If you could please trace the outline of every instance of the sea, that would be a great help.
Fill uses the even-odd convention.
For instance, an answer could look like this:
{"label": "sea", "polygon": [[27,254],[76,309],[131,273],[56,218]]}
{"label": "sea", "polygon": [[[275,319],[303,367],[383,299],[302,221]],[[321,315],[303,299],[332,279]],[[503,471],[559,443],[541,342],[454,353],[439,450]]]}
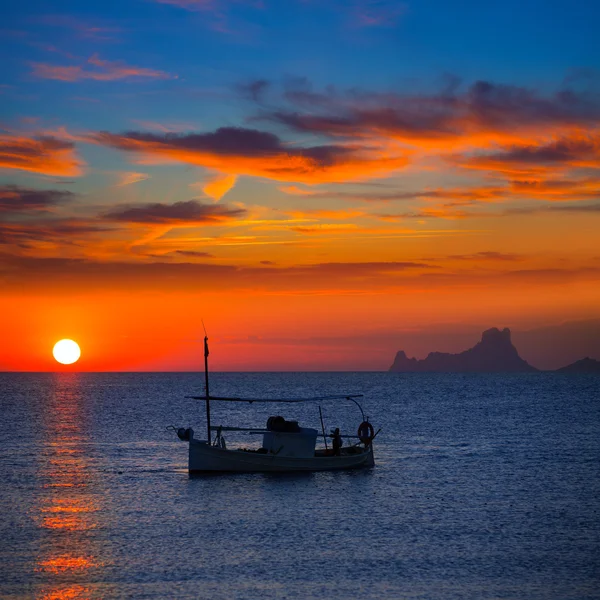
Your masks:
{"label": "sea", "polygon": [[[358,471],[297,474],[233,474],[189,477],[187,470],[187,444],[180,441],[171,427],[193,427],[199,439],[205,435],[204,403],[188,396],[204,394],[202,373],[45,373],[0,373],[0,597],[7,599],[144,598],[269,599],[600,599],[600,376],[541,373],[520,375],[360,373],[213,373],[210,392],[217,396],[298,397],[358,393],[364,412],[379,433],[374,442],[376,467]],[[278,414],[321,430],[317,402],[297,405],[212,403],[212,424],[264,427],[269,416]],[[344,399],[320,402],[326,431],[339,426],[343,433],[355,433],[362,417],[357,407]],[[227,447],[260,446],[259,435],[226,434]]]}

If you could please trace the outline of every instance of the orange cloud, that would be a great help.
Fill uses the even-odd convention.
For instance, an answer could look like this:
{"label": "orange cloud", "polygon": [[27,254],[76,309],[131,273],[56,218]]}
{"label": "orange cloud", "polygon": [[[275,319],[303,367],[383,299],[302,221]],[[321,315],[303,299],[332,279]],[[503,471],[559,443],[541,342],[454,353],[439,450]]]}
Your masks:
{"label": "orange cloud", "polygon": [[277,122],[297,131],[348,139],[371,139],[384,138],[426,150],[443,151],[454,149],[487,147],[492,143],[520,143],[578,128],[583,130],[600,124],[600,102],[594,93],[562,89],[553,94],[543,94],[535,90],[512,85],[503,85],[479,80],[466,89],[462,89],[459,81],[451,81],[447,87],[438,93],[410,95],[398,92],[378,93],[354,89],[343,93],[331,87],[323,91],[315,91],[307,79],[297,79],[285,84],[282,97],[270,97],[268,103],[263,101],[272,88],[268,83],[261,79],[244,87],[246,96],[266,106],[277,106],[278,100],[282,108],[263,110],[257,118]]}
{"label": "orange cloud", "polygon": [[202,191],[208,196],[218,201],[235,185],[237,177],[231,174],[227,175],[219,174],[202,187]]}
{"label": "orange cloud", "polygon": [[501,147],[493,152],[464,155],[455,155],[449,158],[452,163],[464,168],[494,172],[509,176],[534,177],[540,177],[561,170],[576,168],[598,168],[600,164],[600,132],[595,131],[588,133],[584,133],[577,130],[566,135],[558,136],[551,139],[533,143],[524,143]]}
{"label": "orange cloud", "polygon": [[587,200],[596,199],[600,198],[600,179],[590,178],[583,179],[566,179],[514,180],[510,181],[510,188],[513,196],[515,196],[552,201]]}
{"label": "orange cloud", "polygon": [[289,211],[285,211],[286,214],[296,219],[302,219],[306,218],[311,219],[317,218],[332,219],[348,219],[365,216],[367,214],[363,211],[353,210],[347,210],[307,209],[308,210]]}
{"label": "orange cloud", "polygon": [[0,168],[14,169],[54,176],[77,176],[82,174],[82,167],[84,163],[77,156],[72,142],[58,139],[50,136],[43,136],[32,138],[22,136],[0,135]]}
{"label": "orange cloud", "polygon": [[339,182],[382,177],[406,166],[408,160],[406,156],[381,148],[349,144],[314,146],[309,147],[287,146],[274,134],[247,128],[225,127],[209,133],[193,134],[160,134],[132,132],[120,135],[103,132],[88,136],[90,141],[138,154],[138,162],[153,162],[176,161],[209,168],[232,175],[247,175],[285,182],[299,182],[311,184]]}
{"label": "orange cloud", "polygon": [[293,185],[287,186],[279,186],[278,188],[280,191],[289,195],[304,196],[309,196],[318,194],[318,192],[311,190],[303,189]]}
{"label": "orange cloud", "polygon": [[132,172],[123,172],[118,174],[118,180],[115,187],[122,187],[150,179],[150,175],[144,173]]}
{"label": "orange cloud", "polygon": [[31,63],[33,75],[40,78],[72,82],[87,79],[102,81],[124,80],[134,78],[149,78],[168,79],[174,77],[163,71],[132,66],[120,61],[113,62],[100,59],[99,55],[93,54],[84,65],[63,66],[44,63]]}
{"label": "orange cloud", "polygon": [[[81,289],[106,291],[110,289],[164,289],[164,281],[169,281],[170,290],[213,291],[244,290],[249,296],[266,292],[299,294],[314,293],[343,293],[349,291],[369,295],[384,291],[418,292],[427,289],[448,291],[455,286],[474,285],[487,289],[506,290],[507,285],[517,285],[520,294],[524,286],[535,289],[542,285],[561,285],[582,281],[597,283],[600,279],[600,267],[587,265],[513,269],[512,265],[522,262],[485,257],[480,268],[476,259],[472,269],[467,270],[468,262],[456,270],[421,261],[378,261],[299,264],[287,267],[268,265],[253,267],[231,264],[214,264],[195,260],[191,262],[160,261],[152,262],[121,262],[58,258],[35,258],[0,254],[0,260],[4,268],[6,290],[41,289],[48,293],[63,289],[72,290],[75,281]],[[496,261],[498,268],[490,271],[489,260]]]}
{"label": "orange cloud", "polygon": [[344,224],[338,224],[324,223],[311,226],[298,226],[290,227],[289,229],[298,233],[309,234],[321,234],[356,232],[359,228],[358,225],[350,223]]}

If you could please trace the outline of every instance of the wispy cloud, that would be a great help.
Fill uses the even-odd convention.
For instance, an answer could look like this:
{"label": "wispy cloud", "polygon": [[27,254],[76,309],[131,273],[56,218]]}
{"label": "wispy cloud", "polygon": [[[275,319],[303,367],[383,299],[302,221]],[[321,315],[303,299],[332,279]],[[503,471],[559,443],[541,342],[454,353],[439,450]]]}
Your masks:
{"label": "wispy cloud", "polygon": [[31,63],[32,75],[39,78],[72,82],[83,80],[109,81],[138,79],[169,79],[176,78],[176,76],[159,70],[128,65],[122,61],[109,61],[101,59],[98,54],[94,54],[83,64],[66,66],[35,62]]}
{"label": "wispy cloud", "polygon": [[104,214],[102,218],[109,221],[144,224],[183,225],[189,226],[195,224],[217,224],[244,216],[247,211],[237,208],[231,208],[225,205],[209,205],[193,200],[188,200],[171,204],[155,203],[133,206],[115,207]]}
{"label": "wispy cloud", "polygon": [[63,140],[50,136],[29,137],[16,135],[0,135],[0,168],[13,169],[54,176],[77,176],[82,174],[83,161],[76,154],[74,145],[71,141]]}
{"label": "wispy cloud", "polygon": [[388,27],[396,25],[398,21],[408,10],[408,5],[400,0],[352,0],[352,15],[353,19],[357,25],[365,27]]}
{"label": "wispy cloud", "polygon": [[122,187],[144,181],[150,179],[150,175],[148,174],[136,172],[124,172],[116,174],[118,178],[115,187]]}
{"label": "wispy cloud", "polygon": [[511,262],[524,260],[525,257],[521,255],[512,253],[507,253],[492,251],[482,251],[473,254],[453,255],[448,256],[449,259],[471,261],[506,261]]}
{"label": "wispy cloud", "polygon": [[503,147],[491,153],[481,153],[470,155],[454,156],[450,158],[453,163],[465,168],[497,172],[505,175],[516,176],[538,175],[546,173],[555,173],[557,169],[590,167],[588,168],[600,168],[600,132],[581,132],[577,131],[567,135],[557,136],[550,140],[546,140],[535,143],[517,144]]}
{"label": "wispy cloud", "polygon": [[89,236],[93,234],[100,234],[112,231],[111,228],[90,220],[70,218],[57,218],[55,219],[46,219],[42,221],[10,222],[0,223],[0,245],[10,246],[25,250],[39,248],[47,250],[50,243],[55,248],[65,246],[89,243]]}
{"label": "wispy cloud", "polygon": [[247,7],[258,9],[263,9],[264,5],[263,0],[154,0],[156,3],[174,6],[192,12],[202,12],[210,15],[209,27],[214,30],[223,33],[233,33],[231,25],[231,9],[236,5],[241,5]]}
{"label": "wispy cloud", "polygon": [[491,269],[485,263],[479,268],[476,261],[471,268],[456,270],[421,261],[328,262],[282,266],[270,264],[254,267],[249,267],[236,264],[216,264],[195,260],[186,262],[163,260],[149,262],[145,259],[134,262],[80,259],[28,257],[0,253],[0,263],[5,289],[42,289],[46,292],[63,288],[72,289],[74,281],[90,290],[103,289],[162,289],[167,279],[172,289],[230,290],[242,289],[246,292],[285,294],[357,293],[370,295],[380,293],[464,289],[465,285],[474,285],[487,290],[506,290],[507,285],[539,291],[541,287],[587,282],[593,285],[600,280],[600,271],[598,267],[583,265],[559,268],[511,268],[511,261],[499,260],[497,268]]}
{"label": "wispy cloud", "polygon": [[34,21],[46,26],[70,30],[75,33],[77,37],[100,42],[111,41],[116,37],[123,32],[123,29],[105,21],[99,21],[93,22],[78,18],[71,15],[47,15],[37,16],[33,18]]}
{"label": "wispy cloud", "polygon": [[0,215],[37,213],[42,212],[47,212],[58,206],[73,200],[76,194],[65,190],[50,190],[26,188],[14,185],[7,185],[5,186],[0,186]]}

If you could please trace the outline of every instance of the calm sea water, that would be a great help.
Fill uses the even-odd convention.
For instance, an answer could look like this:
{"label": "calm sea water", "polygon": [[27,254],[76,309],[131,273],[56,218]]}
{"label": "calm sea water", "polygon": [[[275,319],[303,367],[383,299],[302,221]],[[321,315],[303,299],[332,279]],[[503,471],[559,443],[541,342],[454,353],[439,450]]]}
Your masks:
{"label": "calm sea water", "polygon": [[[203,405],[184,396],[202,392],[202,376],[191,374],[0,374],[0,484],[0,595],[4,598],[328,598],[412,598],[435,599],[474,598],[572,599],[600,598],[600,378],[592,376],[526,375],[451,375],[367,373],[301,374],[216,374],[210,386],[215,395],[292,396],[363,392],[365,411],[382,431],[375,442],[376,468],[364,471],[294,475],[230,475],[190,478],[187,473],[187,448],[166,426],[193,426],[200,438],[204,432]],[[279,412],[315,428],[319,424],[317,406],[213,404],[213,423],[263,426],[268,416]],[[354,432],[361,416],[351,403],[323,403],[326,425]],[[257,444],[255,437],[244,434],[237,438],[241,445]]]}

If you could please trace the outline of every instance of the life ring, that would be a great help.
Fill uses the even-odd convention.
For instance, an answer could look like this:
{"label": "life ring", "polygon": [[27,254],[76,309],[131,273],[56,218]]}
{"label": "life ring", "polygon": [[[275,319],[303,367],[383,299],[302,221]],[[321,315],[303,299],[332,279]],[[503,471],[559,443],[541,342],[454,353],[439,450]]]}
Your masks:
{"label": "life ring", "polygon": [[374,429],[371,423],[367,421],[363,421],[358,428],[357,435],[361,442],[368,446],[372,441],[374,437]]}

